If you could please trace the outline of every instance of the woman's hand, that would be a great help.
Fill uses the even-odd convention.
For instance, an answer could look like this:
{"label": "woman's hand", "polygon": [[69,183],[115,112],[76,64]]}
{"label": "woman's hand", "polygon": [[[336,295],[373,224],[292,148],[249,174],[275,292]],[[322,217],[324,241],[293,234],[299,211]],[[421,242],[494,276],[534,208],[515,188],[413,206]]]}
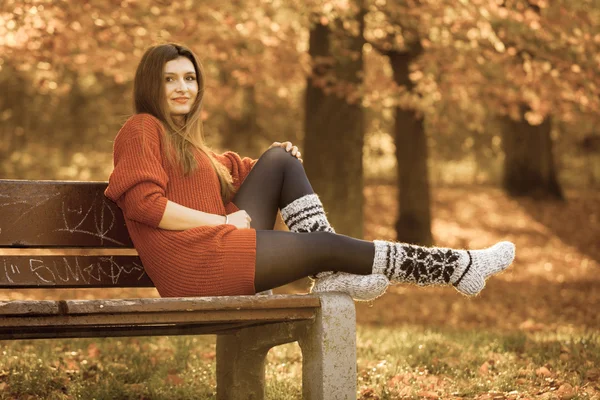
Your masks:
{"label": "woman's hand", "polygon": [[301,154],[297,146],[293,146],[291,142],[287,141],[287,142],[280,143],[282,142],[274,142],[269,148],[269,149],[275,147],[280,147],[284,148],[287,152],[290,152],[293,156],[297,157],[300,162],[303,163],[303,161],[301,157],[300,156]]}
{"label": "woman's hand", "polygon": [[250,227],[251,218],[245,210],[240,210],[228,215],[228,223],[235,226],[240,229],[245,229]]}

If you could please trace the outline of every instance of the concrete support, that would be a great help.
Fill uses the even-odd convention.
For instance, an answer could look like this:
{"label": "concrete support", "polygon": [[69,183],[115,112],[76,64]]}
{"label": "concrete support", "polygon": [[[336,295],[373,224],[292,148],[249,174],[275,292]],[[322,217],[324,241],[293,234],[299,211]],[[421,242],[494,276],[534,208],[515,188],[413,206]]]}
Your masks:
{"label": "concrete support", "polygon": [[317,400],[330,399],[343,400],[356,399],[356,319],[354,303],[349,296],[337,293],[325,293],[321,296],[321,308],[314,323],[306,326],[305,331],[298,339],[303,355],[303,400]]}
{"label": "concrete support", "polygon": [[349,296],[338,293],[324,293],[319,295],[321,302],[321,306],[314,321],[285,322],[241,329],[233,334],[219,335],[217,339],[217,399],[222,400],[262,400],[265,396],[265,356],[272,347],[283,344],[298,341],[302,351],[303,361],[303,399],[308,400],[344,400],[356,398],[356,338],[355,323],[356,319],[354,303]]}

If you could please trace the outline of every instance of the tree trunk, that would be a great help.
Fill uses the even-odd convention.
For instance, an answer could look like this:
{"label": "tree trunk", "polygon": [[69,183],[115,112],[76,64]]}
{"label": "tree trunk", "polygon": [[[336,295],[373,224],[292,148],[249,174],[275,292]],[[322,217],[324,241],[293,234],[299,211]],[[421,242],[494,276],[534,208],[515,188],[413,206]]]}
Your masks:
{"label": "tree trunk", "polygon": [[[399,216],[396,224],[397,240],[422,245],[431,245],[433,241],[431,230],[430,195],[427,160],[428,158],[427,139],[424,129],[423,116],[413,110],[406,110],[396,106],[395,135],[399,195]],[[421,53],[422,49],[419,47],[411,52],[403,53],[393,51],[388,53],[391,63],[395,82],[399,85],[406,86],[408,90],[413,90],[413,85],[408,76],[410,62]]]}
{"label": "tree trunk", "polygon": [[260,156],[262,149],[257,137],[261,135],[260,128],[258,122],[258,103],[256,97],[256,90],[254,84],[240,85],[232,76],[232,70],[227,68],[224,64],[220,68],[220,83],[233,89],[233,94],[228,100],[229,106],[224,109],[232,108],[238,111],[233,115],[225,112],[223,123],[220,126],[221,131],[220,138],[220,145],[223,149],[237,152],[244,156],[255,157]]}
{"label": "tree trunk", "polygon": [[237,88],[237,96],[240,96],[241,108],[239,117],[228,116],[225,123],[225,133],[222,137],[222,145],[224,149],[234,151],[249,156],[260,155],[260,150],[259,145],[256,139],[259,134],[260,129],[257,120],[258,107],[256,97],[255,88],[254,84]]}
{"label": "tree trunk", "polygon": [[551,127],[551,120],[548,116],[540,125],[534,126],[530,125],[524,118],[520,121],[514,121],[508,118],[504,118],[504,127],[502,134],[502,141],[505,154],[504,165],[503,187],[508,194],[514,197],[523,196],[538,198],[550,198],[564,200],[563,192],[557,178],[552,148]]}
{"label": "tree trunk", "polygon": [[[364,19],[364,9],[356,17],[360,25],[360,32],[358,36],[353,36],[342,28],[342,24],[336,21],[334,29],[316,22],[310,32],[310,44],[309,51],[314,64],[312,74],[307,80],[305,111],[304,167],[314,190],[322,200],[329,219],[336,232],[361,239],[363,235],[363,174],[362,155],[364,140],[364,118],[359,91],[362,85],[363,59],[362,55]],[[351,92],[340,92],[344,89],[350,88]]]}

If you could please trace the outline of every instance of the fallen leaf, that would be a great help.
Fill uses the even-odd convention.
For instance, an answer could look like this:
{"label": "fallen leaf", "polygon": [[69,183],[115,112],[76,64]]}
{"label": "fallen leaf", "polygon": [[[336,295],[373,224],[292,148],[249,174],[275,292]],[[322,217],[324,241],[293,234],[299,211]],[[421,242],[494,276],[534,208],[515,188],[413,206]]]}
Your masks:
{"label": "fallen leaf", "polygon": [[100,353],[100,351],[95,343],[91,343],[88,347],[87,352],[88,350],[88,357],[93,359],[98,357]]}
{"label": "fallen leaf", "polygon": [[591,381],[594,381],[599,380],[600,376],[600,369],[596,368],[592,368],[586,372],[586,378]]}
{"label": "fallen leaf", "polygon": [[72,359],[67,359],[65,360],[66,366],[66,372],[69,373],[74,373],[79,371],[80,370],[80,366],[79,362]]}
{"label": "fallen leaf", "polygon": [[361,400],[365,399],[372,400],[379,400],[379,396],[377,395],[373,389],[369,388],[368,389],[364,389],[361,393],[361,397],[360,398]]}
{"label": "fallen leaf", "polygon": [[539,376],[548,377],[552,376],[552,374],[549,369],[545,367],[541,367],[536,370],[536,375]]}
{"label": "fallen leaf", "polygon": [[131,391],[143,393],[145,389],[146,386],[144,384],[140,383],[136,383],[132,384],[125,384],[123,385],[131,390]]}
{"label": "fallen leaf", "polygon": [[411,397],[413,390],[412,388],[408,386],[405,386],[400,389],[400,390],[396,392],[396,394],[399,398],[410,397]]}
{"label": "fallen leaf", "polygon": [[536,398],[539,400],[551,400],[556,399],[556,396],[552,393],[550,392],[546,392]]}
{"label": "fallen leaf", "polygon": [[557,389],[556,393],[559,397],[562,400],[569,400],[575,397],[576,393],[572,385],[571,385],[567,383],[561,385],[558,390]]}
{"label": "fallen leaf", "polygon": [[527,320],[523,322],[519,325],[519,329],[529,332],[535,332],[543,330],[545,328],[544,324],[538,323],[530,319],[527,319]]}
{"label": "fallen leaf", "polygon": [[184,383],[184,380],[177,375],[175,374],[168,374],[166,380],[167,383],[172,385],[176,386],[180,385]]}
{"label": "fallen leaf", "polygon": [[429,391],[421,391],[417,393],[418,398],[419,397],[423,397],[427,399],[431,399],[436,400],[434,399],[439,399],[439,395],[435,392]]}
{"label": "fallen leaf", "polygon": [[482,375],[487,375],[489,372],[489,364],[486,360],[480,367],[479,370],[479,374]]}
{"label": "fallen leaf", "polygon": [[410,383],[411,375],[409,374],[397,374],[388,380],[388,387],[396,387],[402,385],[409,385]]}

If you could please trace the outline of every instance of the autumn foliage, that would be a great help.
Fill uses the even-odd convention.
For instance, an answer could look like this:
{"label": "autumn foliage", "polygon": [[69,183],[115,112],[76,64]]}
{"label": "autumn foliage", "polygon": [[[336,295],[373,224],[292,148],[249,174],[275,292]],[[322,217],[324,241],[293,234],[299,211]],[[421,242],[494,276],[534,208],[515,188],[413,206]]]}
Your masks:
{"label": "autumn foliage", "polygon": [[[498,240],[513,240],[518,247],[514,267],[490,283],[481,296],[468,301],[447,288],[394,287],[376,303],[359,305],[359,397],[364,398],[468,398],[491,399],[544,398],[599,398],[598,307],[600,140],[600,0],[209,0],[200,2],[189,0],[5,0],[0,3],[0,174],[5,178],[106,180],[112,167],[112,139],[131,111],[132,74],[144,50],[152,44],[174,41],[186,44],[200,56],[207,74],[204,117],[209,144],[257,157],[274,141],[290,140],[301,147],[309,168],[311,152],[304,152],[307,82],[325,94],[362,107],[364,114],[364,148],[354,148],[364,162],[364,239],[396,239],[396,220],[404,205],[399,204],[397,138],[393,133],[399,110],[422,123],[428,155],[421,158],[426,183],[431,182],[431,234],[438,246],[483,247]],[[143,399],[148,389],[128,372],[126,364],[134,359],[141,374],[149,377],[166,359],[178,362],[159,371],[155,388],[181,388],[200,381],[210,397],[214,346],[210,343],[176,346],[159,342],[113,342],[107,344],[85,343],[78,352],[60,348],[59,361],[39,362],[34,347],[8,349],[9,354],[30,353],[23,365],[8,357],[0,367],[0,390],[17,391],[27,376],[43,376],[51,369],[47,393],[64,392],[69,385],[85,393],[99,382],[104,368],[118,371],[110,385],[124,384],[121,391]],[[506,171],[507,135],[518,145],[532,126],[542,132],[566,202],[509,197],[500,187]],[[309,57],[309,38],[317,24],[330,29],[330,55]],[[298,374],[298,355],[271,354],[272,374]],[[340,59],[357,61],[361,56],[365,64],[354,79],[346,79]],[[318,156],[331,164],[339,147],[334,140]],[[116,289],[105,296],[156,296],[156,292],[124,292]],[[135,349],[124,360],[103,358],[125,347]],[[40,296],[35,290],[2,294],[11,299]],[[534,159],[543,148],[533,143],[533,150],[522,151],[525,158]],[[360,52],[343,46],[346,37],[361,43]],[[197,371],[190,372],[188,356],[201,360]],[[96,293],[63,292],[60,296],[93,297]],[[282,290],[306,291],[306,282]],[[396,128],[401,134],[408,130],[407,123]],[[416,168],[403,168],[414,175]]]}

